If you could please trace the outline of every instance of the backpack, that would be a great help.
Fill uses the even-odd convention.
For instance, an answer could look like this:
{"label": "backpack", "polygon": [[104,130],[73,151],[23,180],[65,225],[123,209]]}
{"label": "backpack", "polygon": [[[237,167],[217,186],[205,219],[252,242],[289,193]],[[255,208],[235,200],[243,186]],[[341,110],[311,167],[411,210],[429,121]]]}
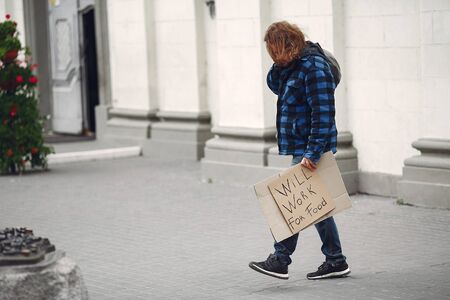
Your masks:
{"label": "backpack", "polygon": [[331,52],[328,51],[322,48],[319,43],[315,43],[308,41],[307,40],[306,45],[306,46],[301,53],[299,57],[299,59],[311,55],[316,55],[320,56],[326,60],[329,65],[331,69],[332,74],[334,78],[336,86],[338,85],[341,79],[341,74],[340,67],[338,62]]}

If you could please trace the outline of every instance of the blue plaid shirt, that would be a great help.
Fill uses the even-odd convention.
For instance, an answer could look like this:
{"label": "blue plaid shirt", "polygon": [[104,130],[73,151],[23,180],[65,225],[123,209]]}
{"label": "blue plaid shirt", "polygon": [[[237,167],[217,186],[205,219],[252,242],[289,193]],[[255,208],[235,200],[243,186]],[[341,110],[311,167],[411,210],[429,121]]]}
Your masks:
{"label": "blue plaid shirt", "polygon": [[311,55],[295,60],[285,67],[272,66],[267,76],[267,83],[270,89],[278,96],[277,107],[277,134],[279,154],[286,155],[303,156],[309,159],[316,164],[323,153],[329,151],[336,152],[337,138],[337,131],[335,123],[335,116],[334,91],[336,87],[330,67],[323,57],[315,55]]}

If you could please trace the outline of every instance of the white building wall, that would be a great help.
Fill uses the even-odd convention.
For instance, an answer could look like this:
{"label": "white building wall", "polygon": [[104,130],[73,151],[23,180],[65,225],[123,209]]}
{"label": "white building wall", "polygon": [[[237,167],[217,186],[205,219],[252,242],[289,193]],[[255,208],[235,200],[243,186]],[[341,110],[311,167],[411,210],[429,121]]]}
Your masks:
{"label": "white building wall", "polygon": [[157,62],[158,98],[161,111],[182,112],[195,112],[206,111],[208,107],[206,97],[206,73],[204,45],[204,21],[203,17],[204,3],[194,0],[155,0],[155,39]]}
{"label": "white building wall", "polygon": [[275,101],[265,85],[265,75],[270,66],[269,57],[265,50],[263,42],[264,31],[270,21],[268,17],[269,0],[217,0],[216,4],[217,14],[217,40],[218,82],[218,126],[225,127],[260,129],[275,127]]}
{"label": "white building wall", "polygon": [[346,65],[348,104],[348,112],[350,129],[354,136],[354,145],[358,150],[358,158],[360,169],[367,172],[377,172],[400,175],[404,159],[416,153],[410,144],[422,135],[420,122],[422,93],[421,84],[420,25],[419,0],[378,1],[345,0],[345,12]]}
{"label": "white building wall", "polygon": [[420,12],[422,28],[421,37],[422,63],[421,67],[422,73],[422,82],[423,96],[420,117],[420,125],[422,137],[429,137],[450,139],[450,51],[450,1],[440,1],[420,0]]}
{"label": "white building wall", "polygon": [[116,0],[107,2],[110,51],[112,98],[112,105],[116,108],[146,110],[150,110],[149,79],[147,54],[149,50],[146,37],[145,0]]}
{"label": "white building wall", "polygon": [[285,20],[297,24],[306,35],[307,39],[320,43],[322,47],[333,51],[332,11],[332,0],[271,0],[271,9],[272,21],[275,22]]}

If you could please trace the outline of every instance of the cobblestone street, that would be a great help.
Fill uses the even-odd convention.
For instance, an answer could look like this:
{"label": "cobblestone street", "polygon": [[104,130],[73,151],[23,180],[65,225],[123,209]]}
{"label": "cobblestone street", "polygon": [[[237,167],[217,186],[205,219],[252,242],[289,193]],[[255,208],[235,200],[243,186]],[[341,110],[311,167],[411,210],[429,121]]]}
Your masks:
{"label": "cobblestone street", "polygon": [[283,281],[262,275],[248,268],[248,261],[265,259],[272,249],[272,239],[262,212],[251,188],[247,187],[202,182],[199,162],[164,161],[142,157],[115,160],[55,165],[50,172],[38,172],[22,176],[0,176],[0,227],[25,226],[33,228],[36,235],[44,236],[78,263],[81,268],[91,299],[335,299],[450,299],[450,211],[397,205],[395,199],[363,195],[352,196],[353,208],[337,215],[336,221],[339,227],[345,255],[352,270],[351,276],[343,279],[319,281],[308,281],[305,277],[306,273],[314,270],[323,262],[318,235],[313,228],[303,232],[290,269],[290,280]]}

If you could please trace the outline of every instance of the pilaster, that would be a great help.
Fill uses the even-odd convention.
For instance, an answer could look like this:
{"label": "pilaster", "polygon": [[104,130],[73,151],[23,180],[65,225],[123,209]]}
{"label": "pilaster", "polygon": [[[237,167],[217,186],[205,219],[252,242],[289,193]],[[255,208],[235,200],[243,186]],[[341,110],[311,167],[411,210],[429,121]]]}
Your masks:
{"label": "pilaster", "polygon": [[[156,119],[156,110],[127,109],[121,108],[109,108],[105,107],[103,108],[108,114],[108,119],[106,123],[106,128],[104,128],[103,138],[110,138],[135,139],[144,141],[150,137],[150,131],[151,125]],[[96,111],[98,116],[101,114],[100,107]]]}
{"label": "pilaster", "polygon": [[420,0],[420,18],[421,82],[421,91],[422,97],[419,120],[421,138],[412,143],[412,147],[420,151],[420,155],[414,156],[405,160],[401,179],[398,183],[398,198],[405,203],[422,206],[450,209],[450,135],[448,129],[448,119],[449,111],[448,100],[450,81],[450,62],[447,57],[450,50],[450,37],[448,28],[441,25],[450,22],[449,6],[440,2]]}
{"label": "pilaster", "polygon": [[106,120],[106,126],[100,126],[99,138],[119,138],[145,140],[150,136],[150,124],[155,121],[158,108],[154,87],[155,81],[153,51],[155,43],[152,30],[154,14],[153,7],[153,1],[135,0],[129,1],[112,1],[104,2],[100,0],[97,4],[97,9],[107,10],[107,16],[101,24],[103,29],[107,26],[107,38],[99,38],[102,49],[108,48],[107,56],[101,59],[109,59],[109,69],[101,66],[100,75],[101,91],[101,104],[96,113],[101,122]]}
{"label": "pilaster", "polygon": [[413,147],[421,152],[421,154],[404,160],[403,174],[401,179],[398,183],[398,198],[404,203],[428,207],[445,208],[450,209],[450,140],[446,139],[422,138],[412,143]]}
{"label": "pilaster", "polygon": [[335,56],[340,63],[342,75],[342,79],[335,92],[336,112],[336,120],[338,131],[338,135],[336,159],[341,172],[344,182],[349,193],[352,194],[358,192],[358,162],[357,151],[353,145],[353,136],[349,127],[348,99],[346,86],[347,82],[345,71],[346,71],[345,50],[345,17],[344,4],[343,0],[334,0],[327,3],[331,6],[332,16],[332,20],[331,25],[333,52]]}
{"label": "pilaster", "polygon": [[205,148],[205,156],[202,162],[203,177],[208,180],[245,184],[252,184],[266,176],[273,174],[267,167],[267,158],[269,150],[275,145],[275,107],[276,99],[266,86],[266,74],[271,64],[263,40],[264,33],[270,22],[270,0],[247,1],[225,0],[216,0],[217,50],[217,69],[218,79],[215,122],[213,130],[214,138],[207,141]]}
{"label": "pilaster", "polygon": [[184,1],[174,0],[166,0],[164,1],[155,1],[153,6],[154,12],[154,20],[153,25],[156,57],[155,61],[155,77],[157,81],[156,92],[159,109],[156,121],[151,127],[150,140],[145,142],[143,151],[144,155],[172,158],[173,157],[199,160],[203,155],[203,150],[206,140],[212,137],[210,122],[211,118],[206,97],[206,61],[204,11],[207,7],[203,1],[188,0]]}
{"label": "pilaster", "polygon": [[277,169],[268,167],[268,156],[269,150],[275,146],[275,128],[263,129],[257,129],[226,127],[214,127],[211,132],[216,136],[206,142],[205,155],[201,162],[202,168],[202,175],[205,180],[219,182],[237,183],[247,185],[251,185],[275,173]]}
{"label": "pilaster", "polygon": [[194,113],[184,112],[159,112],[155,114],[159,121],[152,124],[151,129],[150,139],[144,142],[143,147],[143,154],[155,157],[162,157],[182,159],[200,160],[204,155],[205,142],[212,137],[210,121],[210,114],[207,112]]}
{"label": "pilaster", "polygon": [[95,0],[95,20],[96,40],[97,58],[99,93],[99,104],[95,109],[96,131],[96,139],[101,139],[105,138],[107,131],[107,124],[112,101],[111,72],[110,63],[110,49],[108,29],[108,25],[107,0]]}
{"label": "pilaster", "polygon": [[345,185],[349,194],[353,194],[358,192],[358,169],[357,150],[353,146],[353,137],[351,133],[347,131],[348,132],[339,132],[337,139],[337,147],[336,160],[342,176]]}

